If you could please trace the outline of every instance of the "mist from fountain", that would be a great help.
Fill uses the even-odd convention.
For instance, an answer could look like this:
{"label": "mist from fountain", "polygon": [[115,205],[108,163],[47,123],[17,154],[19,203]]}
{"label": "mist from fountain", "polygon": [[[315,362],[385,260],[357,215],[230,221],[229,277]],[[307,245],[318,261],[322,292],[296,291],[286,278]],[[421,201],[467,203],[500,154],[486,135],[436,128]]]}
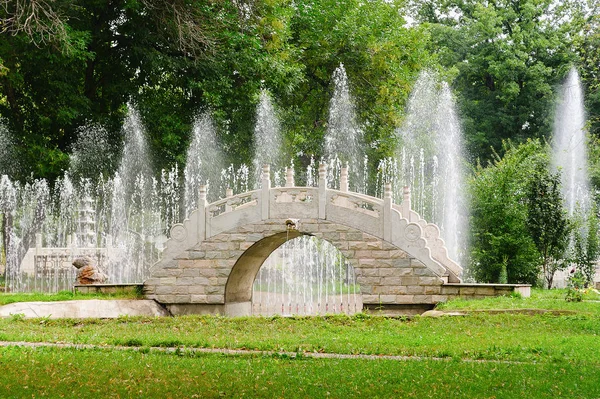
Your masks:
{"label": "mist from fountain", "polygon": [[272,103],[270,94],[266,90],[262,90],[256,112],[256,123],[254,131],[254,150],[253,167],[255,184],[255,188],[259,188],[261,177],[261,172],[263,164],[269,164],[275,173],[275,181],[279,179],[283,165],[282,146],[282,139],[280,125],[275,109]]}
{"label": "mist from fountain", "polygon": [[223,167],[223,155],[217,139],[216,129],[210,113],[206,112],[195,118],[192,131],[192,139],[187,151],[186,162],[184,173],[185,185],[184,190],[184,214],[188,215],[197,207],[198,201],[198,196],[200,185],[208,185],[207,195],[208,201],[212,202],[223,196],[224,192],[219,186]]}
{"label": "mist from fountain", "polygon": [[411,187],[411,191],[413,208],[427,220],[437,224],[448,249],[449,256],[460,264],[467,265],[468,243],[468,226],[469,208],[464,189],[466,172],[462,133],[455,103],[449,86],[438,78],[433,72],[425,70],[420,75],[416,82],[408,103],[406,119],[403,126],[396,133],[400,144],[394,158],[381,160],[379,167],[377,182],[378,194],[383,193],[383,184],[391,181],[394,192],[393,197],[397,202],[402,200],[402,187],[406,185]]}
{"label": "mist from fountain", "polygon": [[327,130],[325,137],[324,161],[328,164],[328,181],[331,187],[339,187],[339,178],[341,167],[348,165],[350,174],[351,188],[354,191],[363,193],[367,192],[366,177],[364,170],[364,161],[365,155],[363,141],[363,131],[358,122],[354,102],[351,95],[348,79],[344,65],[340,64],[333,74],[334,91],[330,103]]}
{"label": "mist from fountain", "polygon": [[16,171],[18,163],[14,153],[14,149],[16,148],[14,141],[11,135],[6,122],[0,117],[0,175],[5,174],[10,176]]}
{"label": "mist from fountain", "polygon": [[[127,196],[131,198],[135,195],[140,196],[144,196],[150,193],[149,187],[152,174],[149,161],[150,157],[145,130],[141,121],[140,115],[136,108],[128,103],[128,112],[122,129],[125,140],[123,151],[117,174],[120,178]],[[139,191],[134,193],[137,189]]]}
{"label": "mist from fountain", "polygon": [[77,129],[77,138],[72,147],[72,153],[70,157],[69,175],[76,178],[87,178],[95,181],[112,175],[117,165],[118,159],[116,155],[118,154],[118,148],[111,139],[109,133],[105,128],[98,124],[89,124]]}
{"label": "mist from fountain", "polygon": [[583,214],[587,213],[590,207],[591,196],[589,185],[587,145],[585,126],[585,119],[583,90],[577,70],[572,68],[561,88],[559,101],[555,115],[554,124],[552,164],[555,169],[560,171],[562,181],[561,188],[566,207],[571,216],[579,208]]}

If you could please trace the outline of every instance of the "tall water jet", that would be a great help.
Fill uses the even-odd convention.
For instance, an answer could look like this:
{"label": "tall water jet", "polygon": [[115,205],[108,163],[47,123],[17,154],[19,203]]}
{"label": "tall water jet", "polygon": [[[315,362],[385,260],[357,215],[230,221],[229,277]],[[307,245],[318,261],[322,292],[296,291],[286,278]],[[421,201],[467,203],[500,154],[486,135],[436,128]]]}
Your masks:
{"label": "tall water jet", "polygon": [[573,215],[578,207],[586,214],[590,206],[591,194],[590,196],[587,156],[587,142],[585,128],[585,117],[583,91],[577,70],[572,67],[560,91],[560,99],[556,111],[554,122],[553,153],[552,161],[555,168],[561,171],[563,197],[569,214]]}
{"label": "tall water jet", "polygon": [[14,151],[16,147],[7,125],[7,123],[0,117],[0,175],[6,175],[11,176],[16,170],[16,161]]}
{"label": "tall water jet", "polygon": [[400,189],[404,184],[412,187],[412,202],[416,211],[429,220],[439,225],[450,256],[460,264],[466,264],[466,255],[468,251],[468,224],[469,208],[465,193],[465,159],[461,127],[451,90],[445,82],[440,82],[438,77],[433,72],[425,70],[420,75],[410,96],[405,123],[397,132],[400,144],[395,159],[382,162],[379,186],[387,180],[392,182],[395,189],[394,198],[401,199]]}
{"label": "tall water jet", "polygon": [[438,112],[440,92],[439,85],[439,79],[436,74],[429,70],[423,70],[420,74],[411,92],[407,107],[406,118],[401,128],[397,130],[397,134],[402,143],[403,147],[411,156],[418,153],[422,148],[428,158],[431,158],[437,153],[436,140],[439,124],[439,112]]}
{"label": "tall water jet", "polygon": [[155,206],[153,206],[152,195],[153,180],[149,163],[149,153],[146,136],[139,113],[135,108],[129,105],[129,110],[122,129],[125,137],[123,153],[117,172],[109,185],[111,191],[110,216],[109,228],[106,245],[111,248],[115,248],[115,254],[121,254],[117,259],[113,259],[108,270],[109,281],[125,283],[142,281],[146,270],[149,266],[145,259],[145,253],[144,248],[147,242],[147,237],[155,235],[160,228],[161,221]]}
{"label": "tall water jet", "polygon": [[149,161],[149,152],[145,130],[143,126],[139,112],[130,104],[128,104],[128,112],[122,129],[125,137],[125,141],[122,156],[117,173],[122,180],[126,193],[131,196],[136,187],[143,183],[140,181],[144,179],[144,184],[148,184],[150,180],[151,172]]}
{"label": "tall water jet", "polygon": [[198,195],[200,185],[208,185],[208,198],[209,202],[213,202],[219,198],[220,192],[219,184],[221,171],[223,167],[223,158],[220,147],[218,144],[215,125],[209,113],[206,112],[196,118],[193,125],[192,138],[187,153],[184,174],[185,181],[184,196],[185,215],[189,215],[197,207]]}
{"label": "tall water jet", "polygon": [[89,124],[82,127],[77,130],[77,138],[72,147],[72,151],[70,159],[69,175],[76,177],[81,177],[95,180],[102,177],[107,177],[113,174],[116,167],[118,149],[108,132],[105,128],[98,124]]}
{"label": "tall water jet", "polygon": [[363,143],[363,132],[357,121],[355,106],[350,91],[348,79],[343,63],[333,72],[334,92],[330,102],[327,130],[325,137],[325,160],[329,165],[330,177],[329,181],[333,183],[339,180],[340,166],[349,165],[350,179],[353,191],[362,192],[366,190],[364,179],[363,162],[364,156]]}
{"label": "tall water jet", "polygon": [[437,205],[441,212],[439,216],[441,232],[446,244],[450,258],[456,260],[460,264],[466,264],[466,258],[468,247],[468,228],[469,208],[466,195],[465,174],[466,176],[463,137],[460,122],[457,114],[456,107],[451,91],[447,83],[443,82],[439,98],[437,109],[436,143],[437,171],[433,172],[435,179],[433,183],[439,193],[439,198]]}
{"label": "tall water jet", "polygon": [[282,151],[282,140],[279,120],[278,119],[269,94],[266,90],[262,90],[260,94],[260,98],[256,113],[256,123],[254,131],[254,156],[253,163],[255,186],[258,187],[261,177],[262,165],[267,164],[271,165],[271,169],[276,171],[283,166]]}

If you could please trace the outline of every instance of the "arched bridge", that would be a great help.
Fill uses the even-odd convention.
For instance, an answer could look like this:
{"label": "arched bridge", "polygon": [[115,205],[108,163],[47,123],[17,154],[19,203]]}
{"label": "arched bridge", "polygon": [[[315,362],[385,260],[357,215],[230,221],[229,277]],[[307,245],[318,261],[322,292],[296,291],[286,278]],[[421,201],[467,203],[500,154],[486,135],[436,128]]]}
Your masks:
{"label": "arched bridge", "polygon": [[460,293],[459,286],[462,268],[449,258],[437,226],[427,222],[411,209],[409,190],[405,189],[402,205],[393,204],[391,196],[391,186],[387,184],[383,200],[377,198],[348,191],[348,174],[346,169],[342,169],[340,190],[327,189],[326,168],[320,165],[318,187],[294,187],[293,174],[289,173],[285,187],[271,188],[269,166],[263,167],[262,188],[206,204],[206,187],[201,188],[198,208],[181,224],[173,225],[161,260],[152,268],[150,277],[145,283],[145,292],[148,297],[166,305],[173,314],[200,313],[218,313],[234,315],[251,315],[252,285],[261,265],[271,253],[286,241],[304,234],[312,235],[328,241],[340,250],[353,267],[361,289],[363,305],[366,309],[383,308],[389,312],[412,307],[426,308]]}

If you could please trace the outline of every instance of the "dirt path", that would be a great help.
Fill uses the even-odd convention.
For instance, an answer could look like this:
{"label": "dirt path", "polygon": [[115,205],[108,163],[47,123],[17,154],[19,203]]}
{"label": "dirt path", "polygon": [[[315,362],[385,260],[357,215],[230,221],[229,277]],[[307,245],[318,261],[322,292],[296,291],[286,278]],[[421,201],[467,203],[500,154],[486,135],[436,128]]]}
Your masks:
{"label": "dirt path", "polygon": [[[235,356],[245,356],[249,355],[260,356],[277,356],[295,358],[336,359],[390,360],[397,361],[451,361],[455,359],[448,357],[435,357],[388,355],[348,354],[330,353],[308,352],[274,351],[264,351],[244,349],[210,348],[178,347],[143,347],[108,345],[78,344],[72,343],[35,342],[13,341],[0,341],[0,347],[18,347],[41,348],[47,347],[65,349],[63,348],[83,349],[123,351],[127,350],[138,351],[147,350],[155,352],[172,353],[196,353],[223,354]],[[476,359],[460,359],[465,362],[484,363],[523,364],[528,362],[494,360]]]}

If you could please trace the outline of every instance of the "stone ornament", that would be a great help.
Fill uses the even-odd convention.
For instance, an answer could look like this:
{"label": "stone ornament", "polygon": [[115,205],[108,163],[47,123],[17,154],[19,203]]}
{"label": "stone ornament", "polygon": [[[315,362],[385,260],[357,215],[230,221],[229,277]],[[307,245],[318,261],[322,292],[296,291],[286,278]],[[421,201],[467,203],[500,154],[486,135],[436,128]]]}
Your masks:
{"label": "stone ornament", "polygon": [[415,224],[408,224],[405,229],[405,235],[408,241],[414,241],[420,238],[421,236],[421,230],[419,226]]}
{"label": "stone ornament", "polygon": [[185,227],[181,224],[175,224],[171,229],[170,234],[171,232],[171,237],[177,241],[181,241],[180,242],[185,240],[187,236],[187,231]]}

